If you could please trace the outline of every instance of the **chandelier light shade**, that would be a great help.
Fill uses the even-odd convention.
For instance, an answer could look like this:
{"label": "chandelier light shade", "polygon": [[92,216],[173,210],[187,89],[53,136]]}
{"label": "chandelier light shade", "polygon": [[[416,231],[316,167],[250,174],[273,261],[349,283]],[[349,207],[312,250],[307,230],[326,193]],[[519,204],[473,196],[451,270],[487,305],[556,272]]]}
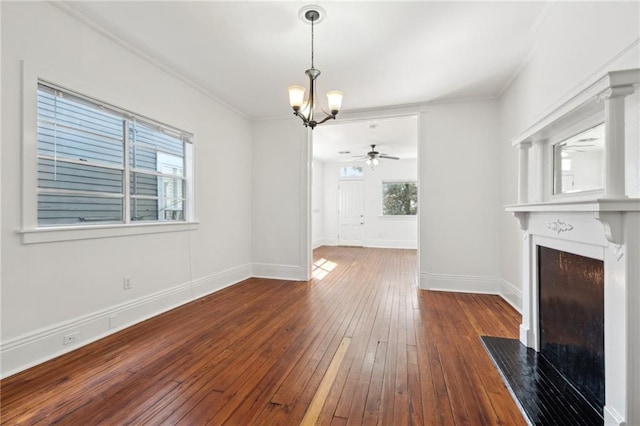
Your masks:
{"label": "chandelier light shade", "polygon": [[314,25],[322,19],[324,15],[324,10],[317,6],[305,6],[300,11],[300,18],[311,24],[311,67],[304,72],[309,77],[309,94],[305,100],[305,88],[301,86],[296,85],[288,87],[290,104],[295,115],[301,118],[305,127],[309,127],[313,129],[319,124],[323,123],[330,119],[334,119],[340,110],[342,102],[343,93],[339,91],[329,91],[327,94],[329,113],[325,112],[326,116],[319,121],[315,120],[314,115],[316,104],[316,79],[322,73],[314,67]]}

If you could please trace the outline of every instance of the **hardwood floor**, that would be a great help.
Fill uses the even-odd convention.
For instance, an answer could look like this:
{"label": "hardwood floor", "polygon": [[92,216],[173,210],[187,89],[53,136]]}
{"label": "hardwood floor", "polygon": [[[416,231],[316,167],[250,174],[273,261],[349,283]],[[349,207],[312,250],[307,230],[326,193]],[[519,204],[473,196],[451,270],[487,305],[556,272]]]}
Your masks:
{"label": "hardwood floor", "polygon": [[166,313],[0,382],[2,424],[118,424],[233,424],[284,425],[303,424],[459,425],[526,424],[481,344],[480,334],[516,338],[520,315],[497,296],[429,292],[415,289],[416,251],[408,250],[322,247],[314,252],[316,278],[309,282],[251,279]]}

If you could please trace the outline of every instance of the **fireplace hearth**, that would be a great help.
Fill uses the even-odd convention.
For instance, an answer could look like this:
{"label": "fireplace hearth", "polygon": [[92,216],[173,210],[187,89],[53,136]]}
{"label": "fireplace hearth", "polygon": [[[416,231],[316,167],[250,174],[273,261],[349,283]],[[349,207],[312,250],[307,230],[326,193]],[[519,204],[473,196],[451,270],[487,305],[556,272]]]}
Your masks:
{"label": "fireplace hearth", "polygon": [[602,411],[597,409],[585,399],[583,395],[540,353],[525,346],[517,340],[505,338],[482,336],[481,340],[494,364],[497,368],[524,416],[528,419],[530,424],[540,425],[595,426],[602,426],[604,422]]}

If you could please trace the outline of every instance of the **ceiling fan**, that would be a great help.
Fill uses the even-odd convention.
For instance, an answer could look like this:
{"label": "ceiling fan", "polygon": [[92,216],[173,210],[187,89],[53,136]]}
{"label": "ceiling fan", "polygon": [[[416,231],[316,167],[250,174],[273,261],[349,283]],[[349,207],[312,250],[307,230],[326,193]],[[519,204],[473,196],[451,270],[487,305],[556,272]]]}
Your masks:
{"label": "ceiling fan", "polygon": [[371,150],[366,155],[356,156],[353,157],[358,158],[365,159],[367,165],[375,166],[379,164],[379,159],[384,159],[399,160],[400,158],[381,153],[375,150],[375,144],[371,144]]}

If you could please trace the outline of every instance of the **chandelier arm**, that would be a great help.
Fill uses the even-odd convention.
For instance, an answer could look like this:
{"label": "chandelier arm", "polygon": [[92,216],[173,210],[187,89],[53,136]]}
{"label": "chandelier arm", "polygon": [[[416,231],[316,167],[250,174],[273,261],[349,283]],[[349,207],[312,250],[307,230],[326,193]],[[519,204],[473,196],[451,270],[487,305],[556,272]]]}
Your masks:
{"label": "chandelier arm", "polygon": [[[315,105],[315,78],[318,76],[312,73],[309,73],[309,94],[307,120],[309,121],[313,121]],[[312,70],[314,69],[312,64]]]}
{"label": "chandelier arm", "polygon": [[298,111],[294,111],[294,113],[293,114],[297,116],[302,120],[305,127],[309,125],[309,121],[303,114]]}
{"label": "chandelier arm", "polygon": [[317,124],[321,124],[331,119],[335,119],[337,117],[334,115],[327,115],[324,119],[318,122],[317,123]]}

